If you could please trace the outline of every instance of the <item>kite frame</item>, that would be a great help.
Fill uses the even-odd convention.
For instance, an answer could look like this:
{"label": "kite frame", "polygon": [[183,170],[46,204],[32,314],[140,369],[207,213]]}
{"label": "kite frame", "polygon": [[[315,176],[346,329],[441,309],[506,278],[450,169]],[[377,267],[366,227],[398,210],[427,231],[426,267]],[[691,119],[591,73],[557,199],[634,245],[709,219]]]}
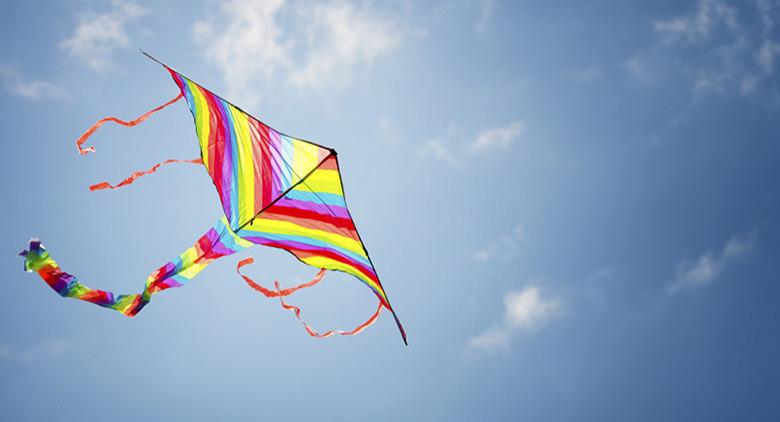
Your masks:
{"label": "kite frame", "polygon": [[[283,136],[301,141],[331,151],[328,155],[321,160],[318,164],[291,186],[247,221],[234,230],[237,235],[240,230],[253,222],[258,216],[284,197],[297,186],[302,183],[315,171],[328,159],[334,155],[337,167],[340,174],[340,167],[338,161],[338,154],[334,148],[325,146],[312,141],[288,135],[266,124],[260,119],[247,112],[213,91],[198,83],[219,99],[227,103],[261,123],[272,129]],[[380,284],[385,293],[385,298],[390,312],[393,316],[401,334],[404,344],[408,346],[407,335],[389,299],[386,287]],[[191,78],[141,49],[138,49],[142,54],[161,65],[183,76],[189,80],[194,82]],[[369,262],[376,273],[376,267],[364,242],[355,224],[355,232],[359,240]],[[347,212],[352,220],[352,217],[347,202],[347,196],[344,189],[343,177],[339,177],[341,187]],[[290,167],[292,166],[282,157],[286,164]],[[301,262],[297,256],[288,251],[290,253]],[[327,204],[318,196],[319,199],[327,206]],[[333,214],[332,210],[328,207],[329,212]],[[216,189],[216,184],[213,183]]]}

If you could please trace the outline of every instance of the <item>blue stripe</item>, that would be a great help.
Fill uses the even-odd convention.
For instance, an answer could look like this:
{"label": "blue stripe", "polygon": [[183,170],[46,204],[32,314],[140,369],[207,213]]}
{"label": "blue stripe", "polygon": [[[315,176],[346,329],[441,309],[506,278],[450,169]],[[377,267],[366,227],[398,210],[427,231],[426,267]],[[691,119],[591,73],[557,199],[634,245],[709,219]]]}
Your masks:
{"label": "blue stripe", "polygon": [[[317,192],[316,195],[310,190],[301,190],[293,189],[285,195],[287,198],[302,201],[311,202],[317,204],[325,203],[326,204],[346,208],[346,204],[343,196],[329,193]],[[305,186],[302,184],[298,186]]]}
{"label": "blue stripe", "polygon": [[280,135],[280,146],[282,157],[281,167],[285,177],[285,182],[282,191],[286,190],[292,185],[293,181],[292,167],[294,151],[292,139],[284,135]]}

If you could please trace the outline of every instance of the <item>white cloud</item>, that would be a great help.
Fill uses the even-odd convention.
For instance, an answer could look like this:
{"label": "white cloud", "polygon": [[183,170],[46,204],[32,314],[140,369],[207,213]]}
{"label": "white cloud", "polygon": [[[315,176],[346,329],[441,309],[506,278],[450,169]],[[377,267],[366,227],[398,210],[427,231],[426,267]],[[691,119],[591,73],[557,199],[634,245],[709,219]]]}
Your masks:
{"label": "white cloud", "polygon": [[357,8],[351,4],[340,2],[320,3],[313,7],[305,7],[303,14],[303,19],[306,30],[308,45],[308,52],[302,68],[291,73],[291,83],[300,88],[314,87],[319,88],[335,84],[341,84],[350,79],[350,74],[359,66],[372,66],[377,59],[394,51],[400,46],[402,34],[395,18],[377,13],[364,6]]}
{"label": "white cloud", "polygon": [[[723,0],[700,0],[691,14],[653,22],[653,28],[662,41],[662,48],[647,56],[666,61],[657,66],[686,74],[690,78],[693,93],[700,95],[710,93],[725,95],[736,92],[746,95],[764,91],[757,88],[771,82],[777,89],[777,82],[774,77],[775,64],[780,56],[780,43],[772,37],[778,3],[762,0],[746,3],[744,8],[736,9]],[[637,72],[639,63],[627,63],[627,69],[640,79],[641,73]],[[754,16],[761,24],[756,25],[749,17]]]}
{"label": "white cloud", "polygon": [[62,89],[44,80],[31,80],[25,79],[19,71],[0,64],[0,78],[7,92],[29,100],[52,99],[60,99],[65,97],[65,91]]}
{"label": "white cloud", "polygon": [[667,292],[672,294],[684,289],[703,286],[714,282],[728,266],[745,258],[754,250],[756,243],[756,233],[755,231],[733,235],[718,254],[708,250],[694,261],[686,260],[678,265],[675,280],[667,286]]}
{"label": "white cloud", "polygon": [[444,161],[455,167],[461,166],[467,158],[471,156],[509,148],[514,141],[525,131],[526,126],[524,120],[518,120],[503,126],[486,129],[478,134],[472,139],[462,136],[463,132],[454,124],[450,124],[445,135],[431,138],[424,141],[418,149],[418,158],[424,158],[429,157]]}
{"label": "white cloud", "polygon": [[240,104],[254,105],[259,99],[258,86],[261,80],[266,80],[272,77],[274,73],[291,65],[290,51],[293,46],[292,41],[282,41],[282,30],[278,22],[279,16],[286,5],[286,0],[273,0],[265,1],[257,0],[248,2],[226,1],[219,4],[219,19],[212,19],[195,23],[193,31],[197,42],[205,47],[205,56],[219,68],[227,84],[227,95]]}
{"label": "white cloud", "polygon": [[476,251],[472,256],[473,259],[480,262],[486,262],[498,259],[506,261],[513,259],[519,251],[521,245],[528,242],[524,223],[519,223],[509,232],[487,246]]}
{"label": "white cloud", "polygon": [[276,75],[282,75],[283,82],[296,88],[317,90],[342,89],[350,84],[356,72],[369,69],[378,61],[398,49],[407,33],[400,23],[400,15],[375,11],[366,3],[355,4],[337,0],[321,3],[298,2],[283,0],[250,0],[245,2],[229,1],[220,3],[215,17],[196,23],[194,29],[195,40],[206,49],[206,57],[220,69],[227,84],[228,94],[231,98],[239,98],[242,104],[256,105],[260,98],[260,89]]}
{"label": "white cloud", "polygon": [[496,325],[470,339],[467,345],[466,350],[467,355],[472,357],[483,353],[508,352],[510,347],[510,339],[512,335],[511,331],[502,325]]}
{"label": "white cloud", "polygon": [[469,145],[469,153],[474,154],[488,151],[494,149],[504,149],[510,146],[513,141],[525,130],[525,123],[521,120],[510,123],[505,126],[488,129],[478,134],[474,141]]}
{"label": "white cloud", "polygon": [[475,24],[475,29],[481,32],[487,29],[494,14],[496,4],[496,0],[480,0],[480,14],[479,18]]}
{"label": "white cloud", "polygon": [[715,28],[722,26],[732,31],[739,31],[739,25],[737,24],[736,13],[734,9],[724,2],[719,0],[700,0],[696,11],[692,16],[678,17],[669,20],[655,21],[653,25],[655,30],[662,35],[669,41],[673,41],[683,39],[692,42],[700,41],[709,37]]}
{"label": "white cloud", "polygon": [[24,348],[18,348],[7,345],[0,345],[0,360],[13,361],[21,363],[27,363],[55,357],[67,350],[69,344],[63,340],[51,338],[47,338],[37,344]]}
{"label": "white cloud", "polygon": [[651,66],[648,60],[639,56],[634,56],[624,61],[623,65],[628,72],[636,79],[643,82],[652,82],[656,77],[655,72],[651,68]]}
{"label": "white cloud", "polygon": [[418,158],[424,158],[431,157],[439,160],[444,161],[453,166],[458,166],[460,163],[458,159],[452,154],[451,150],[446,147],[443,138],[433,138],[424,142],[418,150]]}
{"label": "white cloud", "polygon": [[516,292],[511,292],[505,296],[505,306],[506,308],[505,321],[509,326],[514,328],[529,329],[535,328],[551,317],[559,309],[559,303],[555,300],[542,299],[539,288],[531,286]]}
{"label": "white cloud", "polygon": [[521,290],[508,292],[504,298],[504,315],[502,321],[470,339],[466,347],[466,356],[473,357],[483,354],[490,354],[498,352],[508,352],[512,338],[521,332],[530,332],[539,328],[552,318],[559,314],[561,307],[560,301],[554,298],[543,297],[542,292],[539,287],[532,285]]}
{"label": "white cloud", "polygon": [[114,0],[110,11],[103,13],[86,12],[79,16],[79,22],[71,37],[61,42],[60,47],[71,56],[85,61],[90,68],[101,73],[113,68],[112,55],[113,51],[118,48],[126,48],[129,44],[129,38],[124,25],[129,21],[137,19],[147,14],[149,10],[134,3]]}

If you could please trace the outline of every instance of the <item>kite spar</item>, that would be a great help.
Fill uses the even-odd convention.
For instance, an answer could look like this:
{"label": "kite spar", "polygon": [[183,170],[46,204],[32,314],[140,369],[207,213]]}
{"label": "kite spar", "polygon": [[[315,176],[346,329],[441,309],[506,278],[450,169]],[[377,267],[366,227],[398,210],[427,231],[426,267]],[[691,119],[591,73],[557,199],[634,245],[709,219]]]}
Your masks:
{"label": "kite spar", "polygon": [[200,148],[200,158],[189,160],[166,160],[145,171],[138,171],[115,185],[103,182],[90,186],[91,190],[116,189],[133,183],[137,178],[154,172],[163,165],[182,162],[203,165],[213,182],[225,215],[190,248],[151,274],[142,293],[133,295],[118,295],[86,287],[73,276],[61,270],[38,240],[31,240],[29,250],[22,251],[27,271],[36,271],[60,295],[84,300],[134,316],[147,304],[154,293],[184,284],[212,262],[255,245],[261,245],[285,250],[302,262],[320,270],[312,280],[296,287],[284,289],[276,281],[274,289],[265,288],[241,272],[241,268],[254,262],[251,257],[238,262],[237,271],[250,287],[268,297],[278,297],[283,308],[291,311],[300,319],[300,309],[284,301],[283,297],[318,283],[327,270],[343,272],[353,276],[373,291],[379,301],[377,311],[365,322],[353,330],[318,332],[301,320],[308,334],[317,337],[357,334],[376,321],[383,307],[391,312],[406,345],[406,334],[389,300],[347,207],[337,154],[334,149],[279,132],[150,55],[142,52],[169,72],[180,92],[175,98],[132,121],[126,121],[111,117],[100,119],[75,142],[79,153],[85,155],[95,151],[94,147],[84,147],[87,140],[100,126],[109,121],[126,126],[135,126],[162,109],[184,98],[192,114]]}

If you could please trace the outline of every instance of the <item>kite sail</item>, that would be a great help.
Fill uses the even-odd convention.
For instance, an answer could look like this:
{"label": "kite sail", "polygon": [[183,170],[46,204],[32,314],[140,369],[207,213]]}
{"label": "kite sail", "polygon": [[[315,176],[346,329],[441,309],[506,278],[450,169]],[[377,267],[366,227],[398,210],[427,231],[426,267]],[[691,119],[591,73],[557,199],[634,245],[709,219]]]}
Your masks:
{"label": "kite sail", "polygon": [[84,147],[89,137],[103,124],[110,121],[127,126],[135,126],[162,109],[184,98],[193,116],[201,154],[198,160],[166,160],[145,171],[138,171],[115,185],[105,182],[90,186],[90,190],[117,189],[132,183],[138,178],[154,172],[163,165],[181,162],[204,165],[216,189],[225,215],[189,249],[151,274],[142,293],[131,295],[118,295],[88,288],[71,275],[61,270],[38,240],[31,240],[29,249],[22,252],[26,271],[36,271],[60,296],[76,298],[114,309],[128,316],[134,316],[147,304],[154,293],[186,283],[213,261],[256,245],[263,245],[288,251],[300,261],[321,270],[312,280],[292,288],[282,289],[277,281],[274,289],[265,288],[240,272],[241,268],[254,262],[251,257],[238,262],[237,271],[250,287],[268,297],[278,297],[283,308],[292,311],[299,320],[301,309],[284,301],[283,297],[318,283],[327,270],[339,271],[353,276],[370,288],[379,300],[377,311],[365,322],[353,330],[318,332],[301,320],[308,334],[315,337],[357,334],[373,323],[383,308],[391,311],[405,344],[406,334],[389,300],[347,207],[336,151],[331,148],[280,133],[234,105],[144,52],[148,57],[162,65],[169,72],[180,91],[175,98],[130,122],[111,117],[100,119],[75,142],[79,153],[84,155],[95,151],[94,147]]}

